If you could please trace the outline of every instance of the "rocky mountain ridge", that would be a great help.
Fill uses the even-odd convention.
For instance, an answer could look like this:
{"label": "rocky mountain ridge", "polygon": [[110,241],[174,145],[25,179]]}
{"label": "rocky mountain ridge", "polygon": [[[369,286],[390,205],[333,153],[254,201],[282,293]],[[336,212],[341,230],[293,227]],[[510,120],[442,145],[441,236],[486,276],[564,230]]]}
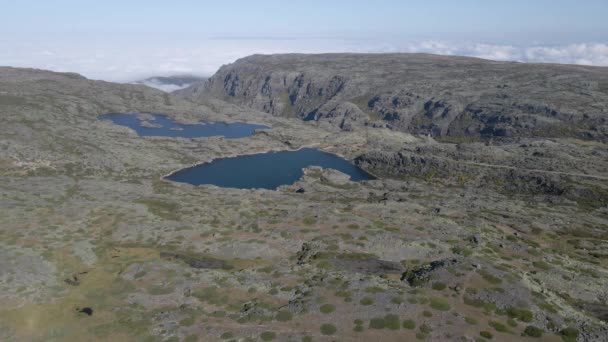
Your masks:
{"label": "rocky mountain ridge", "polygon": [[441,56],[424,54],[285,54],[281,55],[253,55],[224,66],[207,81],[176,92],[176,95],[198,102],[211,98],[220,98],[226,101],[278,116],[299,118],[303,120],[325,122],[349,131],[363,126],[386,127],[400,131],[450,139],[508,138],[519,137],[573,137],[605,141],[608,137],[608,68],[571,65],[531,64],[492,61],[466,57]]}

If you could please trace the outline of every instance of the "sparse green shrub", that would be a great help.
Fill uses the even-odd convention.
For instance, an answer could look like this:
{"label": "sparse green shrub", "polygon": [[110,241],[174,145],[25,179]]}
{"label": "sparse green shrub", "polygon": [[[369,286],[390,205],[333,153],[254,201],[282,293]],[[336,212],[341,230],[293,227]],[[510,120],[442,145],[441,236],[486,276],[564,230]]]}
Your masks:
{"label": "sparse green shrub", "polygon": [[385,319],[383,318],[373,318],[370,320],[369,327],[369,328],[374,329],[384,329],[386,325]]}
{"label": "sparse green shrub", "polygon": [[416,324],[413,320],[409,319],[404,321],[403,322],[403,327],[406,329],[412,330],[415,329],[416,325]]}
{"label": "sparse green shrub", "polygon": [[375,300],[373,298],[369,297],[364,297],[360,300],[360,304],[363,305],[371,305],[375,303]]}
{"label": "sparse green shrub", "polygon": [[439,311],[448,311],[450,310],[450,306],[448,302],[445,298],[444,298],[435,297],[430,299],[430,304],[431,308],[432,308]]}
{"label": "sparse green shrub", "polygon": [[261,333],[260,338],[264,341],[271,341],[275,339],[276,337],[276,333],[270,331],[266,331]]}
{"label": "sparse green shrub", "polygon": [[368,287],[363,290],[367,293],[380,293],[385,292],[385,290],[379,287],[375,286],[373,287]]}
{"label": "sparse green shrub", "polygon": [[303,219],[303,223],[306,225],[312,225],[316,223],[317,222],[316,218],[312,217],[307,217]]}
{"label": "sparse green shrub", "polygon": [[568,327],[563,329],[559,332],[562,338],[565,342],[574,342],[576,341],[579,334],[579,330],[575,328],[571,327]]}
{"label": "sparse green shrub", "polygon": [[326,314],[327,314],[331,313],[335,311],[335,306],[332,304],[325,304],[320,307],[320,309],[321,313]]}
{"label": "sparse green shrub", "polygon": [[391,303],[395,304],[399,304],[403,303],[403,299],[400,297],[394,297],[391,299]]}
{"label": "sparse green shrub", "polygon": [[433,316],[432,312],[431,312],[427,310],[426,310],[424,311],[423,312],[423,316],[426,317],[431,317]]}
{"label": "sparse green shrub", "polygon": [[401,325],[400,322],[399,316],[395,314],[388,314],[384,317],[385,323],[387,328],[391,330],[399,330]]}
{"label": "sparse green shrub", "polygon": [[336,333],[337,329],[335,325],[331,324],[323,324],[322,326],[321,324],[320,330],[323,335],[332,335]]}
{"label": "sparse green shrub", "polygon": [[476,307],[482,308],[486,311],[491,312],[489,311],[494,311],[496,308],[495,304],[494,304],[490,302],[486,302],[480,299],[473,298],[466,295],[463,298],[465,304]]}
{"label": "sparse green shrub", "polygon": [[356,325],[353,329],[353,331],[358,332],[362,332],[364,331],[364,327],[361,325]]}
{"label": "sparse green shrub", "polygon": [[529,310],[521,308],[511,307],[509,307],[506,311],[506,312],[509,317],[517,319],[523,322],[531,322],[533,319],[533,313]]}
{"label": "sparse green shrub", "polygon": [[232,332],[227,332],[223,333],[220,337],[222,339],[230,339],[234,337],[232,336],[234,336]]}
{"label": "sparse green shrub", "polygon": [[551,268],[549,264],[544,261],[535,261],[534,263],[533,261],[533,266],[539,269],[544,270],[548,270]]}
{"label": "sparse green shrub", "polygon": [[292,320],[293,316],[294,315],[290,312],[285,310],[281,310],[283,311],[279,311],[276,316],[276,320],[279,321],[283,322]]}
{"label": "sparse green shrub", "polygon": [[479,335],[487,339],[492,339],[493,337],[493,335],[488,331],[480,331]]}
{"label": "sparse green shrub", "polygon": [[421,333],[416,333],[416,339],[421,340],[425,340],[427,338],[427,334]]}
{"label": "sparse green shrub", "polygon": [[478,321],[474,318],[467,316],[465,318],[465,322],[471,325],[475,325],[478,324]]}
{"label": "sparse green shrub", "polygon": [[446,284],[445,284],[442,282],[435,282],[432,284],[432,288],[439,291],[444,290],[446,288]]}
{"label": "sparse green shrub", "polygon": [[194,324],[195,323],[195,319],[191,317],[190,317],[182,319],[180,322],[179,322],[181,326],[190,326]]}
{"label": "sparse green shrub", "polygon": [[421,333],[428,334],[432,332],[434,330],[431,327],[425,324],[422,324],[419,329]]}
{"label": "sparse green shrub", "polygon": [[488,282],[492,284],[499,284],[503,281],[501,279],[484,270],[481,270],[477,272]]}
{"label": "sparse green shrub", "polygon": [[500,332],[507,332],[508,330],[508,328],[503,324],[499,322],[495,321],[490,321],[489,324],[492,327],[497,331]]}
{"label": "sparse green shrub", "polygon": [[534,326],[527,326],[524,330],[523,334],[527,336],[534,337],[538,338],[542,336],[544,331],[541,329]]}
{"label": "sparse green shrub", "polygon": [[156,285],[154,285],[149,288],[148,288],[147,292],[152,295],[164,295],[172,293],[174,290],[172,286],[167,286],[167,287]]}

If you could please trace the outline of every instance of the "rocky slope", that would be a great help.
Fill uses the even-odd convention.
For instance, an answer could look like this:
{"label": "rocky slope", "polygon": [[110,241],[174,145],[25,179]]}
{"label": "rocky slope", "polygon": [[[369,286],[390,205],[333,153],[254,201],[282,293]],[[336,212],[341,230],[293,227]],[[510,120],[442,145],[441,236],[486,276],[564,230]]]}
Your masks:
{"label": "rocky slope", "polygon": [[347,130],[362,126],[385,126],[399,131],[443,137],[471,139],[486,137],[569,137],[604,140],[608,139],[608,68],[562,65],[497,62],[472,58],[440,56],[423,54],[324,54],[318,55],[286,54],[282,55],[256,55],[244,58],[223,67],[206,82],[177,92],[179,96],[198,101],[213,97],[279,116],[327,122]]}

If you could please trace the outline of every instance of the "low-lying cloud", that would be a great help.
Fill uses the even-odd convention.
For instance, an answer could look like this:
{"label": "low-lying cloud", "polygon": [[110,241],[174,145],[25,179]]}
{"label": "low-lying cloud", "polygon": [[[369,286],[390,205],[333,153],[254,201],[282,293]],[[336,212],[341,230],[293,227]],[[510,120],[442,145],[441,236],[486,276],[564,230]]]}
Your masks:
{"label": "low-lying cloud", "polygon": [[608,66],[608,44],[598,43],[583,43],[553,46],[521,46],[486,44],[459,44],[430,41],[426,41],[417,44],[413,44],[402,50],[406,52],[423,52],[450,55],[455,55],[468,56],[500,61],[511,61],[535,63],[548,63],[571,64],[598,66]]}
{"label": "low-lying cloud", "polygon": [[608,43],[576,43],[560,45],[545,45],[541,44],[517,45],[426,40],[410,41],[403,39],[365,39],[349,38],[271,39],[267,38],[227,39],[186,38],[178,39],[165,38],[140,40],[112,38],[114,39],[70,39],[58,40],[37,38],[27,39],[0,39],[0,66],[30,67],[60,71],[78,72],[89,78],[123,82],[131,82],[151,76],[164,76],[178,74],[211,75],[221,66],[232,62],[239,58],[256,53],[268,54],[275,53],[297,53],[363,52],[368,53],[395,52],[416,52],[477,57],[492,60],[543,63],[577,64],[599,66],[608,66]]}

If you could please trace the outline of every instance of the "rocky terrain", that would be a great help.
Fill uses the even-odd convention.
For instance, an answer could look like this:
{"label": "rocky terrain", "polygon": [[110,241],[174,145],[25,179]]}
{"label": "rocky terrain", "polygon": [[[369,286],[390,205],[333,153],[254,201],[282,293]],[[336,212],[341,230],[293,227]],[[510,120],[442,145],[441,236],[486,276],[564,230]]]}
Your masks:
{"label": "rocky terrain", "polygon": [[[605,341],[608,337],[608,150],[606,139],[606,69],[571,66],[508,64],[464,58],[417,55],[365,55],[253,56],[224,67],[205,84],[180,91],[178,96],[146,87],[87,80],[79,75],[0,67],[0,339],[4,341],[140,340],[161,341],[520,341]],[[172,183],[161,178],[174,170],[211,159],[272,150],[295,149],[310,145],[343,156],[377,176],[377,180],[355,183],[337,171],[309,167],[298,182],[274,190],[242,190]],[[267,125],[272,128],[243,139],[140,137],[134,131],[97,118],[100,113],[162,113],[180,122],[241,121]]]}
{"label": "rocky terrain", "polygon": [[182,96],[196,101],[212,97],[243,105],[278,116],[328,122],[347,130],[357,126],[382,126],[401,131],[438,137],[466,139],[484,137],[576,137],[606,141],[608,137],[608,68],[565,65],[529,64],[490,61],[466,57],[456,57],[419,54],[333,54],[318,55],[287,54],[283,55],[256,55],[244,58],[221,68],[207,83],[199,83],[177,93]]}

